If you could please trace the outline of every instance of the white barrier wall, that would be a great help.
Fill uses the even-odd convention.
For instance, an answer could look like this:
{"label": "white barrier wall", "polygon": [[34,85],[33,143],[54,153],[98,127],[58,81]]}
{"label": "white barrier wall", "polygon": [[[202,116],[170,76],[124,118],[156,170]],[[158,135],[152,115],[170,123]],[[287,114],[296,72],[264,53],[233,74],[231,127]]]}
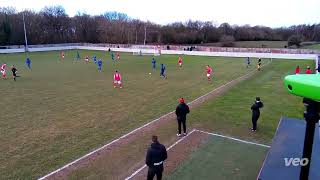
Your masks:
{"label": "white barrier wall", "polygon": [[[209,56],[232,57],[249,57],[264,58],[287,59],[305,59],[316,60],[319,58],[318,55],[314,54],[291,54],[269,53],[260,53],[238,52],[220,52],[198,51],[190,51],[168,50],[163,50],[162,49],[161,54],[179,54],[183,55],[204,56]],[[31,52],[54,51],[69,50],[74,49],[91,50],[108,51],[110,47],[104,47],[82,46],[62,46],[60,47],[45,47],[29,48],[30,53]],[[128,52],[130,53],[142,51],[142,53],[147,53],[151,54],[155,53],[155,49],[146,49],[126,48],[111,48],[112,51],[121,52]],[[0,53],[15,53],[24,52],[24,49],[0,49]]]}
{"label": "white barrier wall", "polygon": [[314,60],[317,56],[312,54],[283,54],[263,53],[251,53],[231,52],[213,52],[193,51],[178,51],[162,50],[161,53],[164,54],[183,54],[188,55],[207,56],[213,56],[232,57],[247,57],[266,58],[285,59],[310,59]]}
{"label": "white barrier wall", "polygon": [[20,48],[18,49],[0,49],[0,54],[17,53],[25,52],[25,49],[24,48]]}
{"label": "white barrier wall", "polygon": [[[187,51],[167,50],[161,50],[161,54],[179,54],[184,55],[205,56],[210,56],[231,57],[248,57],[265,58],[286,59],[308,59],[313,60],[317,58],[317,55],[313,54],[284,54],[264,53],[251,53],[231,52],[216,52],[196,51]],[[137,52],[142,51],[142,53],[146,53],[151,54],[155,53],[155,49],[141,49],[121,48],[110,48],[112,51],[119,52]],[[95,50],[108,51],[109,48],[106,47],[88,47],[80,46],[76,48],[78,49]]]}
{"label": "white barrier wall", "polygon": [[67,46],[65,47],[51,47],[35,48],[28,48],[29,52],[35,52],[50,51],[56,51],[60,50],[58,51],[65,50],[71,50],[76,48],[72,46]]}

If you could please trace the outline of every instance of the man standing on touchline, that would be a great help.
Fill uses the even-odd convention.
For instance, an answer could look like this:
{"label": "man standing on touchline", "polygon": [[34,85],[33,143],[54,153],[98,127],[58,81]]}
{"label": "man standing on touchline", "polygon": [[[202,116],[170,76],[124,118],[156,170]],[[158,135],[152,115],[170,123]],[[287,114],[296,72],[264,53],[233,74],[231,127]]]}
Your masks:
{"label": "man standing on touchline", "polygon": [[155,175],[157,176],[157,180],[161,180],[162,178],[162,174],[164,169],[163,166],[164,161],[167,159],[167,152],[165,146],[159,143],[158,138],[157,136],[152,136],[152,143],[147,152],[146,159],[146,165],[147,165],[149,169],[148,170],[147,180],[153,180],[153,179]]}
{"label": "man standing on touchline", "polygon": [[183,126],[183,131],[184,131],[183,135],[186,135],[186,115],[190,112],[189,107],[187,104],[185,104],[184,98],[180,98],[179,100],[179,104],[176,108],[176,111],[175,112],[177,117],[178,125],[178,132],[177,136],[180,137],[181,135],[181,123]]}

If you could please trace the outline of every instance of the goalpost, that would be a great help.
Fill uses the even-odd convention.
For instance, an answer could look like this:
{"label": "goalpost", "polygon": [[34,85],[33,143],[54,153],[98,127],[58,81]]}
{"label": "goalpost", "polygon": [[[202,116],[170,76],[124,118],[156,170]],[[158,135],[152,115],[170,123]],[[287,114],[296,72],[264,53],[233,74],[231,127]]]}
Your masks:
{"label": "goalpost", "polygon": [[133,55],[140,55],[141,57],[142,53],[142,50],[134,50],[133,53]]}
{"label": "goalpost", "polygon": [[161,54],[161,47],[159,46],[154,46],[154,48],[152,49],[134,49],[133,51],[133,55],[141,55],[139,56],[145,55],[160,56]]}

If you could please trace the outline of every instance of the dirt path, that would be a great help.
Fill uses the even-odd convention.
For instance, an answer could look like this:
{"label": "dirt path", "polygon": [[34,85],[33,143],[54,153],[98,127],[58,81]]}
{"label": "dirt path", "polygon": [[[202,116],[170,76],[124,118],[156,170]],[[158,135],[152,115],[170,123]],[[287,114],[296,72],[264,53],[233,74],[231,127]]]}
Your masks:
{"label": "dirt path", "polygon": [[[184,160],[188,158],[191,153],[197,150],[200,145],[204,143],[208,139],[209,135],[198,131],[194,131],[192,134],[168,151],[168,159],[164,164],[164,171],[163,175],[165,176],[171,174]],[[130,179],[135,180],[147,179],[147,176],[148,168],[146,167],[132,178]]]}
{"label": "dirt path", "polygon": [[[160,137],[160,141],[167,146],[177,141],[177,137],[175,136],[176,128],[175,116],[174,112],[171,112],[126,135],[81,158],[80,158],[53,172],[43,177],[42,179],[119,179],[123,179],[129,176],[139,168],[144,165],[144,156],[150,142],[151,135],[156,134]],[[218,96],[240,82],[249,78],[257,72],[253,71],[232,81],[231,81],[226,84],[219,87],[205,95],[200,97],[189,103],[190,108],[195,108],[207,100]],[[171,152],[169,157],[176,157],[170,159],[166,165],[167,172],[171,172],[184,157],[184,155],[178,156],[174,153],[189,155],[190,150],[183,151],[183,146],[192,146],[197,144],[200,142],[195,138],[199,136],[195,136],[189,140],[180,144]],[[198,138],[202,140],[203,136]]]}

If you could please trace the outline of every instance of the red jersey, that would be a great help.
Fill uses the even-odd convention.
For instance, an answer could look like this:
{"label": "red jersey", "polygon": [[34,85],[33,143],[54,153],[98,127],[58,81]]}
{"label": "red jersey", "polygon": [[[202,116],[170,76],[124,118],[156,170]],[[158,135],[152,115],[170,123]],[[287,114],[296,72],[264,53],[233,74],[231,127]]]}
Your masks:
{"label": "red jersey", "polygon": [[0,70],[5,70],[6,66],[6,64],[3,64],[0,68]]}
{"label": "red jersey", "polygon": [[304,72],[307,74],[312,74],[312,70],[310,69],[308,69]]}
{"label": "red jersey", "polygon": [[121,77],[120,73],[115,73],[114,76],[114,81],[121,81]]}
{"label": "red jersey", "polygon": [[211,74],[212,72],[212,68],[211,67],[207,67],[206,70],[207,74]]}
{"label": "red jersey", "polygon": [[183,58],[179,57],[178,62],[179,64],[182,63],[182,59]]}
{"label": "red jersey", "polygon": [[6,69],[6,64],[3,64],[0,69],[1,74],[2,72],[2,77],[5,78],[6,78],[6,72],[5,67]]}
{"label": "red jersey", "polygon": [[61,57],[64,58],[65,56],[64,52],[61,52]]}
{"label": "red jersey", "polygon": [[295,72],[296,74],[300,74],[300,68],[296,68]]}

